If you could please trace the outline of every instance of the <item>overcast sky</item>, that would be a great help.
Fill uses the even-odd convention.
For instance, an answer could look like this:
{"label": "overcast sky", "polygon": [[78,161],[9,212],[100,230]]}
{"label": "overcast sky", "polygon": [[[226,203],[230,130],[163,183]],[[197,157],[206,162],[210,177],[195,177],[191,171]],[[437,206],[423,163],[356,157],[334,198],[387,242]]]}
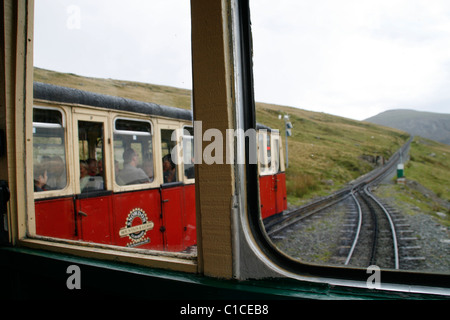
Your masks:
{"label": "overcast sky", "polygon": [[34,64],[38,67],[87,76],[128,80],[167,85],[190,89],[192,80],[191,70],[190,1],[183,0],[63,0],[35,0],[35,47]]}
{"label": "overcast sky", "polygon": [[[313,0],[251,0],[251,9],[254,44],[254,71],[256,100],[323,112],[361,120],[388,109],[403,108],[445,113],[450,111],[450,0]],[[139,81],[191,89],[190,42],[190,0],[129,0],[125,1],[99,0],[35,0],[35,66],[43,68],[89,76]]]}

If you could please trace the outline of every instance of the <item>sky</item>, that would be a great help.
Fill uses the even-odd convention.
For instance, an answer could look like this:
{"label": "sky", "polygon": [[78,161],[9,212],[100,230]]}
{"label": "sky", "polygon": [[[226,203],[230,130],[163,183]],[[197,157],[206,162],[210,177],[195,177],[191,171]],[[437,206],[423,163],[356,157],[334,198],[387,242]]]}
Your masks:
{"label": "sky", "polygon": [[[403,108],[443,113],[450,113],[450,0],[313,0],[251,0],[255,101],[284,105],[362,120],[386,110]],[[145,82],[192,89],[190,42],[190,0],[130,0],[124,1],[106,0],[35,0],[35,47],[34,64],[38,67],[88,76]]]}
{"label": "sky", "polygon": [[77,0],[35,0],[35,26],[34,65],[41,68],[87,76],[144,82],[186,88],[192,88],[190,32],[190,2],[185,0]]}

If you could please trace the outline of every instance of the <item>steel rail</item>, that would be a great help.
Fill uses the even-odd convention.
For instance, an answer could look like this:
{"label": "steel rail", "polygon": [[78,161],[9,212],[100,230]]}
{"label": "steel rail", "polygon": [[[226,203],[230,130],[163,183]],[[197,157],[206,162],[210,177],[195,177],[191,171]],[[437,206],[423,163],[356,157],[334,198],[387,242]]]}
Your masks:
{"label": "steel rail", "polygon": [[365,185],[373,184],[384,178],[387,174],[393,170],[395,165],[404,151],[409,145],[412,139],[412,136],[398,151],[394,153],[389,161],[382,167],[374,170],[359,178],[353,182],[354,184],[352,188],[348,187],[339,190],[327,197],[295,209],[280,216],[265,224],[265,232],[269,235],[279,232],[289,226],[330,206],[343,200],[352,193],[353,190],[361,188]]}
{"label": "steel rail", "polygon": [[366,194],[368,196],[380,207],[386,216],[389,222],[391,230],[393,240],[394,258],[395,265],[395,269],[399,269],[399,261],[398,248],[397,237],[395,229],[395,226],[389,212],[379,200],[374,196],[371,193],[368,189],[368,186],[364,186],[364,191]]}
{"label": "steel rail", "polygon": [[348,264],[352,256],[357,243],[359,239],[359,235],[361,230],[362,222],[362,210],[360,205],[354,194],[355,191],[352,188],[351,194],[358,208],[358,225],[354,239],[348,255],[347,254],[347,258],[345,262],[345,265],[349,265]]}

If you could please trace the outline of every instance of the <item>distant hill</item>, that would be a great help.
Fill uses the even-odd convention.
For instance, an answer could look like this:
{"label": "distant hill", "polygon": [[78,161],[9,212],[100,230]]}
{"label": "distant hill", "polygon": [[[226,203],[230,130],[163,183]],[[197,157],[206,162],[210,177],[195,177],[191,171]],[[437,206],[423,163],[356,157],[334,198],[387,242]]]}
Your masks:
{"label": "distant hill", "polygon": [[389,110],[364,120],[368,122],[405,131],[413,135],[416,135],[450,145],[450,114],[446,114],[409,110],[402,110]]}

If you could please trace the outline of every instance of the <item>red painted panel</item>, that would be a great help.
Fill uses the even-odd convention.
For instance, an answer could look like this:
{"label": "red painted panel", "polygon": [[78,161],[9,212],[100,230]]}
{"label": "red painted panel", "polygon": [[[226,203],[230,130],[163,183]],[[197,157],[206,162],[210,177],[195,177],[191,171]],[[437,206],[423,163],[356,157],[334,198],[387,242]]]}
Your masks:
{"label": "red painted panel", "polygon": [[274,184],[273,186],[274,178],[272,175],[268,175],[264,176],[260,176],[260,200],[261,212],[262,220],[274,214],[275,210],[276,201],[274,193]]}
{"label": "red painted panel", "polygon": [[121,193],[113,195],[113,230],[112,232],[115,245],[133,247],[145,249],[160,250],[164,250],[163,234],[161,231],[162,224],[161,215],[161,197],[158,189]]}
{"label": "red painted panel", "polygon": [[184,238],[186,247],[189,247],[197,244],[196,220],[196,216],[195,193],[195,184],[191,184],[184,187],[185,199],[185,226],[186,230],[185,239]]}
{"label": "red painted panel", "polygon": [[[95,197],[82,199],[78,199],[76,208],[78,215],[78,223],[80,238],[80,240],[90,242],[104,244],[112,244],[110,215],[111,207],[111,195]],[[79,214],[81,210],[83,214]]]}
{"label": "red painted panel", "polygon": [[162,188],[161,191],[163,222],[165,229],[164,236],[166,245],[165,249],[168,251],[177,252],[185,250],[186,248],[185,240],[186,236],[186,224],[184,211],[185,207],[184,200],[184,188],[182,185],[179,185],[168,188]]}
{"label": "red painted panel", "polygon": [[284,172],[280,172],[279,174],[273,175],[260,176],[260,195],[261,213],[262,219],[264,219],[281,212],[287,209],[286,186],[286,178]]}
{"label": "red painted panel", "polygon": [[73,202],[73,197],[67,197],[65,198],[47,200],[39,200],[35,202],[36,235],[54,237],[64,239],[77,240],[74,215]]}
{"label": "red painted panel", "polygon": [[284,172],[280,172],[275,176],[277,185],[276,190],[276,212],[274,213],[279,213],[287,209],[287,205],[286,186],[286,176]]}

